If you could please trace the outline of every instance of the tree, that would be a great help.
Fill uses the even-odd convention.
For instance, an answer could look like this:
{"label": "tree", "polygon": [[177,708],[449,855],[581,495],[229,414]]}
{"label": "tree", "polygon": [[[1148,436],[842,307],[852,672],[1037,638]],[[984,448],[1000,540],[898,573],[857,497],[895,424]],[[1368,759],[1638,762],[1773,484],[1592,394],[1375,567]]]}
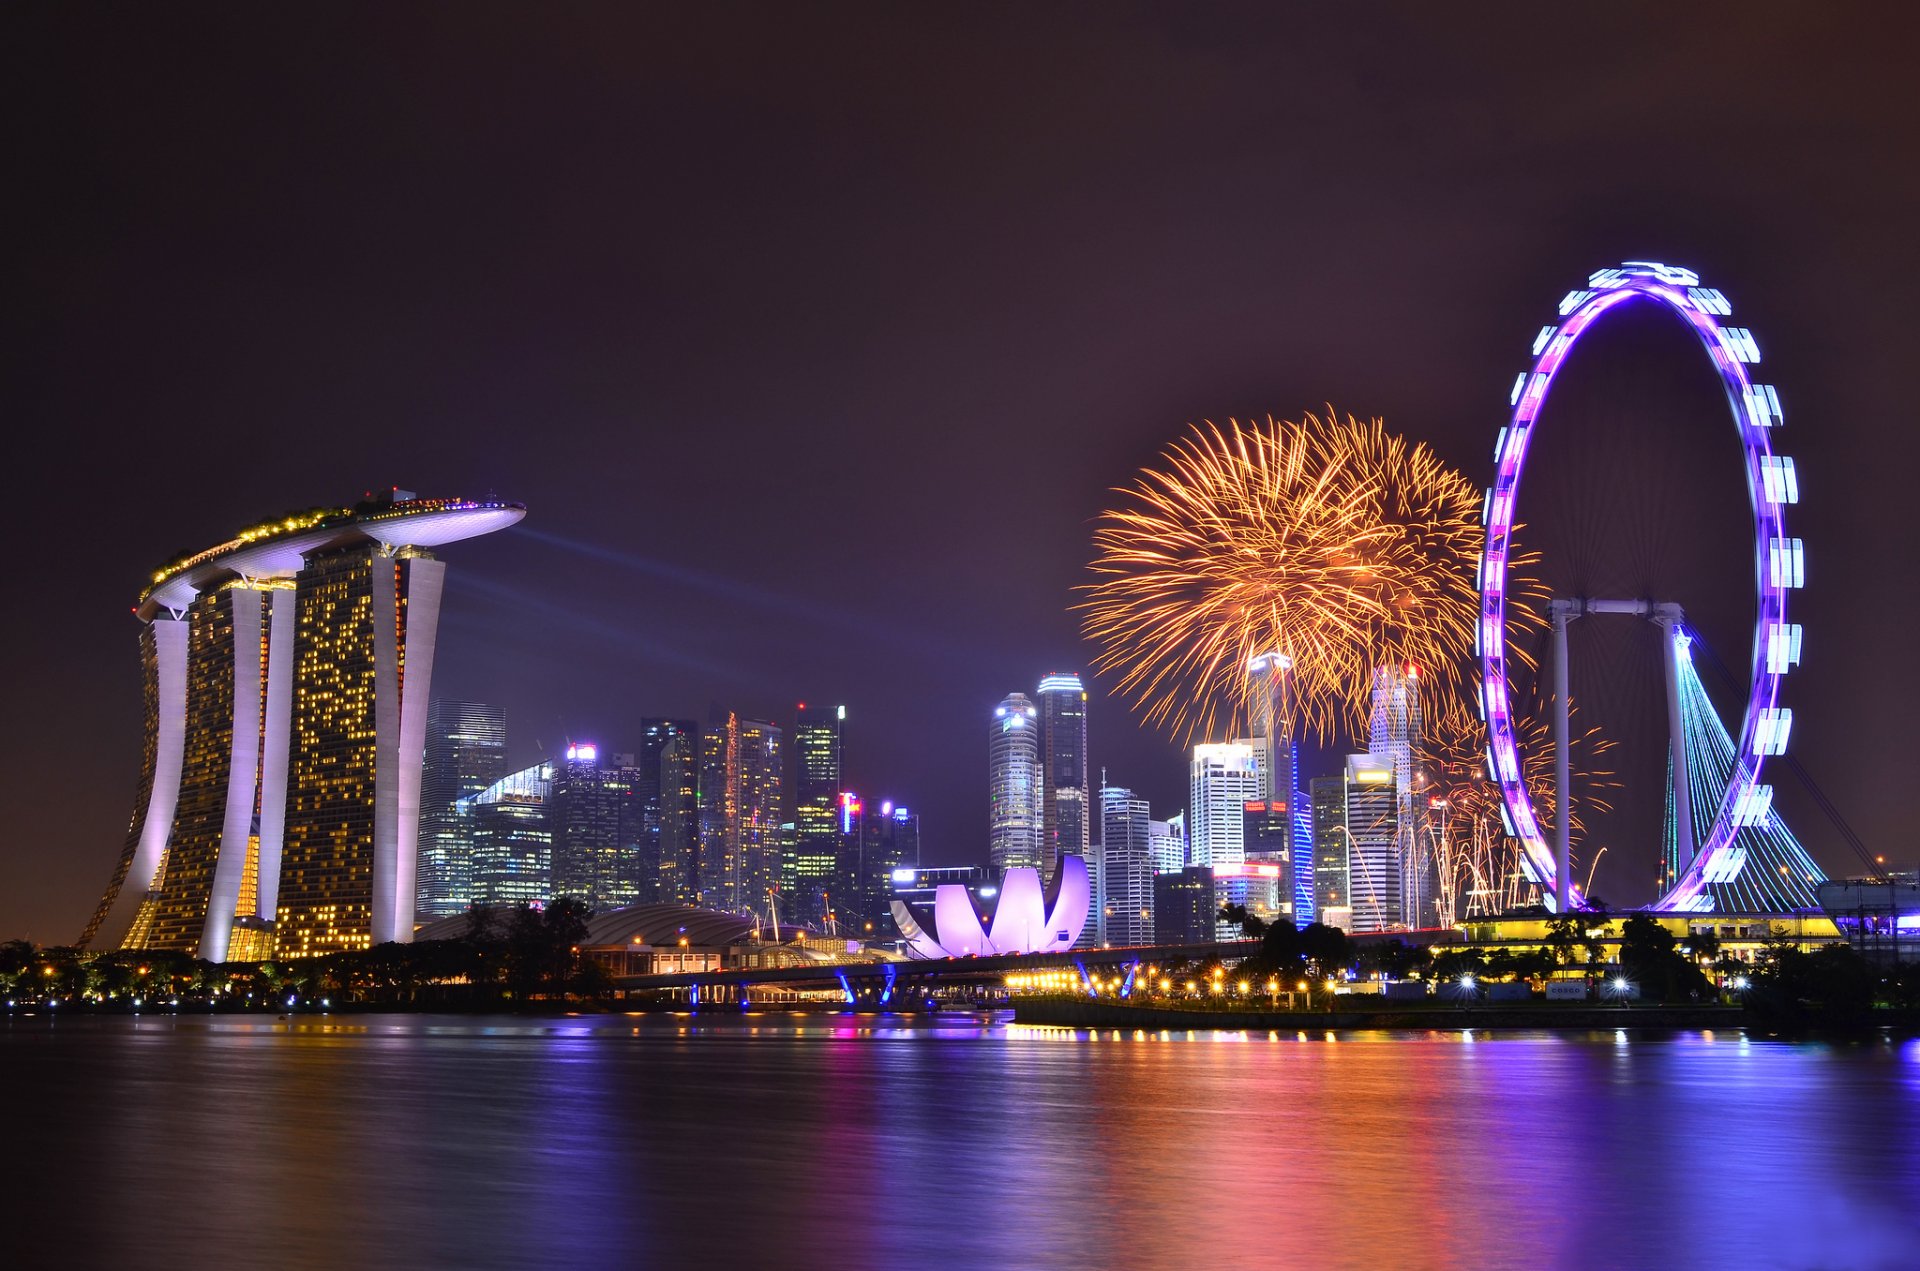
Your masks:
{"label": "tree", "polygon": [[1396,938],[1374,943],[1362,948],[1358,960],[1360,969],[1379,972],[1389,978],[1398,979],[1405,978],[1428,961],[1430,952],[1423,946],[1412,946]]}
{"label": "tree", "polygon": [[1220,909],[1218,917],[1223,922],[1238,926],[1247,939],[1263,939],[1269,928],[1269,924],[1257,916],[1250,913],[1244,905],[1236,904],[1226,904]]}

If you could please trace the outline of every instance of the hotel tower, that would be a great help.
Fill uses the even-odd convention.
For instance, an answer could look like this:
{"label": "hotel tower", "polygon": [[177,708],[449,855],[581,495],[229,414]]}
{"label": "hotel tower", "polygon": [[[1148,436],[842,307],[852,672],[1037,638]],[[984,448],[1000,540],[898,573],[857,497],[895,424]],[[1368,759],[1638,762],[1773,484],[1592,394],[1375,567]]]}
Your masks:
{"label": "hotel tower", "polygon": [[412,938],[422,762],[444,566],[428,549],[511,526],[525,515],[522,504],[421,499],[396,491],[349,508],[315,509],[254,528],[159,570],[137,607],[145,702],[145,747],[135,811],[114,874],[80,944],[187,951],[210,961],[307,956]]}

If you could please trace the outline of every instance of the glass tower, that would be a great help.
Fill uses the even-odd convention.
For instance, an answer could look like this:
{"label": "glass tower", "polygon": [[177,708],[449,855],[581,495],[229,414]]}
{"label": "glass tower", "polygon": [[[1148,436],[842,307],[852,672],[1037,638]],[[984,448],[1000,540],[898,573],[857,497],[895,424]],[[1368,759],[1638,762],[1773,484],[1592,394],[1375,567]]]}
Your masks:
{"label": "glass tower", "polygon": [[554,770],[551,763],[542,763],[505,776],[481,793],[455,801],[456,814],[472,847],[472,903],[490,906],[546,903],[552,897],[551,874],[552,835],[549,816]]}
{"label": "glass tower", "polygon": [[[654,717],[642,719],[642,740],[637,756],[636,794],[641,815],[641,900],[692,905],[698,898],[697,859],[700,828],[699,780],[700,766],[700,730],[694,721]],[[654,877],[650,893],[645,875],[650,871]]]}
{"label": "glass tower", "polygon": [[1023,693],[1011,693],[996,707],[989,726],[990,841],[989,848],[992,871],[996,877],[1015,867],[1040,867],[1044,866],[1041,743],[1037,709]]}
{"label": "glass tower", "polygon": [[718,717],[703,739],[700,785],[701,828],[697,867],[699,905],[736,914],[764,913],[780,875],[781,817],[784,753],[782,730],[776,724],[746,719],[728,711]]}
{"label": "glass tower", "polygon": [[1401,896],[1394,907],[1409,927],[1431,926],[1438,921],[1434,903],[1437,889],[1437,872],[1417,797],[1421,783],[1422,711],[1418,667],[1408,663],[1376,667],[1373,677],[1368,753],[1377,760],[1391,765],[1397,799],[1392,871]]}
{"label": "glass tower", "polygon": [[1042,802],[1043,843],[1042,852],[1043,877],[1051,877],[1062,854],[1086,856],[1092,837],[1087,721],[1087,695],[1077,674],[1051,673],[1041,679],[1037,692],[1041,718],[1044,779]]}
{"label": "glass tower", "polygon": [[[829,893],[840,887],[840,862],[848,855],[840,803],[844,787],[843,733],[846,716],[845,705],[811,706],[803,702],[797,707],[793,741],[795,757],[793,858],[780,883],[791,890],[782,906],[793,920],[814,925],[825,919]],[[834,898],[842,909],[854,899],[851,895]]]}
{"label": "glass tower", "polygon": [[597,913],[632,905],[639,901],[642,878],[642,824],[637,796],[638,772],[632,754],[602,756],[594,743],[569,744],[562,759],[554,764],[549,824],[552,834],[553,896],[579,899]]}
{"label": "glass tower", "polygon": [[463,913],[470,903],[472,888],[471,846],[453,806],[457,800],[478,794],[507,773],[505,711],[497,705],[435,698],[429,707],[425,758],[421,782],[421,810],[416,909],[417,920],[424,921]]}

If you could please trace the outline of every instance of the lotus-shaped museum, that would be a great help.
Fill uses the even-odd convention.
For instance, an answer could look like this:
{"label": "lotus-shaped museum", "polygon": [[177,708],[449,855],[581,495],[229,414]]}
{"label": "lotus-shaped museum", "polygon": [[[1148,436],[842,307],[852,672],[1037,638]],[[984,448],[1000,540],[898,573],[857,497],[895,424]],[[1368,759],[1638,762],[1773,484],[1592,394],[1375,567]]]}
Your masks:
{"label": "lotus-shaped museum", "polygon": [[1081,933],[1089,913],[1090,891],[1086,862],[1078,855],[1064,854],[1050,886],[1043,890],[1037,868],[1025,867],[1010,868],[1001,879],[991,916],[981,914],[966,886],[956,883],[938,886],[931,914],[920,912],[898,897],[891,901],[891,911],[913,957],[927,959],[1005,954],[1063,952],[1070,950]]}

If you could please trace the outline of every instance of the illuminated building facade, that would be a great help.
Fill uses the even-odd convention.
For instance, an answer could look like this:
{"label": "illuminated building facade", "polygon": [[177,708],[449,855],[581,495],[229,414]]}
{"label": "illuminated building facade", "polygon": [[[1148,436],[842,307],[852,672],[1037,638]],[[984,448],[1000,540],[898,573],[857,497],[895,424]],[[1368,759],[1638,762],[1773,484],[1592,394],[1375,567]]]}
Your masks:
{"label": "illuminated building facade", "polygon": [[1396,851],[1399,803],[1393,769],[1373,755],[1350,755],[1339,777],[1316,778],[1311,782],[1315,836],[1315,901],[1317,920],[1362,934],[1403,928]]}
{"label": "illuminated building facade", "polygon": [[581,900],[596,913],[641,902],[643,885],[650,893],[656,884],[657,871],[645,868],[641,811],[637,795],[638,771],[633,754],[603,755],[596,743],[569,743],[562,758],[554,762],[549,821],[552,837],[553,896]]}
{"label": "illuminated building facade", "polygon": [[642,868],[654,870],[654,889],[660,902],[691,905],[698,894],[697,864],[700,829],[699,785],[701,733],[695,721],[651,716],[642,720],[642,741],[635,757],[638,771],[636,789],[641,815]]}
{"label": "illuminated building facade", "polygon": [[858,839],[848,842],[849,829],[843,825],[844,761],[843,742],[846,713],[845,705],[823,706],[802,703],[797,707],[794,734],[794,845],[788,868],[784,871],[782,907],[793,920],[817,926],[826,916],[829,894],[847,891],[841,862],[858,854]]}
{"label": "illuminated building facade", "polygon": [[1244,805],[1261,797],[1261,781],[1254,747],[1248,742],[1201,744],[1194,747],[1190,770],[1190,800],[1188,810],[1189,858],[1192,864],[1209,866],[1241,863],[1244,859]]}
{"label": "illuminated building facade", "polygon": [[765,911],[780,877],[784,751],[782,730],[771,722],[750,720],[729,712],[718,716],[703,738],[700,784],[701,834],[696,868],[701,906],[721,912],[743,914]]}
{"label": "illuminated building facade", "polygon": [[1193,944],[1210,942],[1216,938],[1216,913],[1213,872],[1208,866],[1195,865],[1173,872],[1155,874],[1154,882],[1154,944]]}
{"label": "illuminated building facade", "polygon": [[472,904],[488,906],[543,904],[552,897],[552,833],[549,814],[554,772],[553,764],[541,763],[505,776],[481,793],[455,801],[456,814],[472,851]]}
{"label": "illuminated building facade", "polygon": [[286,958],[411,938],[415,900],[421,770],[443,566],[426,549],[504,528],[525,515],[520,505],[420,499],[400,491],[347,509],[318,509],[254,528],[160,570],[138,606],[148,719],[136,813],[108,886],[82,940],[187,952],[215,961],[267,948]]}
{"label": "illuminated building facade", "polygon": [[416,920],[421,922],[466,911],[472,895],[472,852],[454,805],[460,799],[480,793],[507,773],[505,712],[501,706],[435,698],[429,708],[425,759],[422,773]]}
{"label": "illuminated building facade", "polygon": [[1020,692],[1011,693],[995,709],[989,725],[989,781],[990,791],[989,852],[992,871],[997,874],[1016,868],[1040,868],[1044,862],[1043,774],[1038,709]]}
{"label": "illuminated building facade", "polygon": [[[1064,952],[1073,947],[1080,934],[1089,908],[1089,880],[1084,857],[1065,856],[1050,886],[1043,887],[1037,868],[1020,866],[1006,872],[990,896],[986,887],[973,891],[958,883],[938,884],[931,909],[918,909],[897,893],[889,907],[910,956],[921,958],[967,957],[999,954]],[[984,919],[978,907],[990,898],[992,914]]]}
{"label": "illuminated building facade", "polygon": [[1150,847],[1154,871],[1159,872],[1177,872],[1189,863],[1186,836],[1186,818],[1184,812],[1177,812],[1164,821],[1152,821],[1149,825]]}
{"label": "illuminated building facade", "polygon": [[1096,853],[1099,862],[1097,902],[1098,944],[1112,946],[1143,945],[1154,942],[1154,870],[1151,815],[1148,802],[1124,787],[1104,786],[1100,789],[1101,834]]}
{"label": "illuminated building facade", "polygon": [[1043,774],[1042,801],[1042,877],[1050,877],[1061,854],[1087,855],[1092,839],[1092,823],[1097,814],[1091,805],[1087,723],[1087,695],[1077,674],[1050,673],[1042,678],[1036,690],[1040,715]]}
{"label": "illuminated building facade", "polygon": [[854,897],[860,934],[880,938],[891,929],[890,903],[895,882],[902,871],[917,870],[920,857],[920,818],[904,806],[886,800],[866,811],[861,821],[858,860],[848,895]]}
{"label": "illuminated building facade", "polygon": [[1419,669],[1409,663],[1377,667],[1373,676],[1368,752],[1376,760],[1392,765],[1397,802],[1393,868],[1400,894],[1396,908],[1409,926],[1430,926],[1436,923],[1437,868],[1424,831],[1425,803],[1416,797],[1421,785],[1422,710]]}

